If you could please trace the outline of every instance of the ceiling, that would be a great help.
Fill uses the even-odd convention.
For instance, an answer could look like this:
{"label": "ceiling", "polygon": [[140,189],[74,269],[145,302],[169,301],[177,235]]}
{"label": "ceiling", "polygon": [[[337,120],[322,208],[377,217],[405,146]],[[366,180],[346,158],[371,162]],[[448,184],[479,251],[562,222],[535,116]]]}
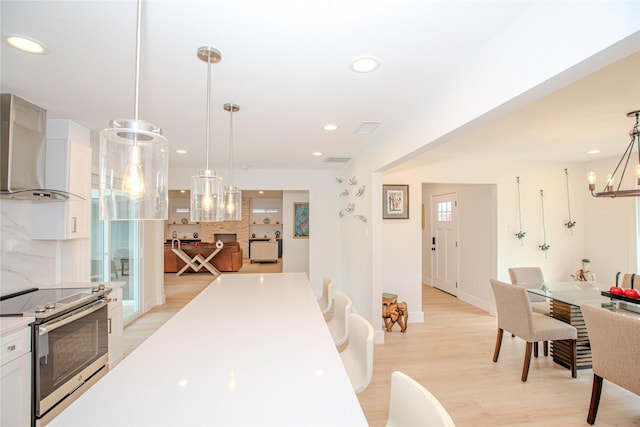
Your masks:
{"label": "ceiling", "polygon": [[[233,166],[256,169],[338,169],[343,163],[327,162],[327,158],[351,158],[371,143],[388,138],[394,128],[402,125],[406,111],[420,111],[428,93],[436,90],[450,74],[529,6],[530,1],[432,1],[330,0],[313,2],[244,0],[148,0],[143,2],[139,118],[161,127],[170,142],[170,168],[205,168],[207,64],[196,57],[198,47],[209,45],[221,51],[222,61],[212,66],[210,163],[213,169],[228,167],[229,115],[222,107],[230,101],[241,107],[234,117]],[[134,117],[136,1],[0,1],[2,32],[26,35],[47,44],[49,55],[24,54],[1,43],[1,88],[46,108],[53,117],[71,118],[97,131],[106,127],[111,119]],[[636,54],[627,64],[615,65],[438,148],[491,154],[578,159],[587,149],[598,148],[609,155],[621,152],[631,122],[625,115],[633,101],[640,101],[640,55]],[[354,73],[349,66],[354,57],[371,54],[381,59],[381,66],[372,73]],[[381,122],[372,134],[356,134],[362,122]],[[328,123],[338,124],[339,130],[329,133],[321,128]],[[176,149],[188,150],[186,155],[175,154]],[[601,146],[604,140],[616,145]]]}

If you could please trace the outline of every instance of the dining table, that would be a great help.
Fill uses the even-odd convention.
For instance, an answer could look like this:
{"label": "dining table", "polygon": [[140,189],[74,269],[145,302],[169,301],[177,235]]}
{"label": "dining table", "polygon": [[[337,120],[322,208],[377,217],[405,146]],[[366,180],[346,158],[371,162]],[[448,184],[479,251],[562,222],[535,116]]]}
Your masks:
{"label": "dining table", "polygon": [[223,273],[123,360],[54,419],[48,426],[258,426],[329,426],[333,425],[366,426],[367,422],[320,309],[308,278],[303,273],[244,274]]}
{"label": "dining table", "polygon": [[[529,293],[547,298],[549,302],[550,316],[570,324],[577,329],[577,340],[576,344],[577,360],[577,369],[586,369],[591,368],[592,364],[591,350],[587,328],[580,308],[583,304],[595,306],[620,313],[624,315],[640,319],[640,300],[635,301],[629,298],[619,298],[609,293],[610,285],[603,283],[579,281],[571,282],[546,282],[542,284],[533,286],[526,286]],[[551,342],[551,353],[554,361],[570,370],[572,357],[570,342],[565,341]]]}

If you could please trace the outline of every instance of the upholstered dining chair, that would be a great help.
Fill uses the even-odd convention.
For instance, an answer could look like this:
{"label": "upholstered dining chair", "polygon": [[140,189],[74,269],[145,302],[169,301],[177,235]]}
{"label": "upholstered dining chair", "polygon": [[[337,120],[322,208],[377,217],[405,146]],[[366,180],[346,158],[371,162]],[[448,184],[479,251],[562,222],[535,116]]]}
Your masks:
{"label": "upholstered dining chair", "polygon": [[393,371],[391,378],[391,386],[389,412],[386,427],[393,427],[421,426],[438,427],[455,427],[455,424],[446,410],[434,395],[428,391],[425,387],[407,375],[399,371]]}
{"label": "upholstered dining chair", "polygon": [[505,283],[491,278],[490,282],[496,303],[498,322],[498,330],[493,359],[494,363],[498,360],[503,334],[505,330],[526,341],[526,345],[522,372],[521,381],[527,381],[533,344],[542,341],[571,340],[571,370],[573,379],[577,377],[576,358],[577,358],[576,349],[577,331],[575,327],[552,317],[533,312],[530,301],[525,288]]}
{"label": "upholstered dining chair", "polygon": [[333,317],[326,323],[329,329],[336,346],[340,346],[347,342],[350,323],[350,315],[352,307],[352,301],[348,296],[340,292],[335,292],[333,304],[334,312]]}
{"label": "upholstered dining chair", "polygon": [[[512,284],[522,286],[526,288],[540,288],[544,283],[544,277],[540,267],[518,267],[508,269],[509,274]],[[529,294],[529,298],[532,303],[532,308],[534,312],[546,315],[550,315],[549,302],[547,298],[537,295]]]}
{"label": "upholstered dining chair", "polygon": [[333,302],[332,292],[333,286],[333,279],[325,277],[323,280],[323,292],[320,298],[317,300],[323,315],[328,313],[331,310]]}
{"label": "upholstered dining chair", "polygon": [[365,390],[370,383],[373,373],[373,354],[374,348],[373,344],[374,336],[374,331],[372,326],[367,320],[355,313],[351,313],[350,318],[349,335],[347,345],[340,355],[344,366],[347,372],[355,392],[359,393]]}
{"label": "upholstered dining chair", "polygon": [[640,394],[640,371],[638,367],[640,363],[640,333],[639,320],[598,307],[582,304],[581,308],[588,331],[592,354],[593,380],[592,391],[587,421],[590,425],[594,424],[598,410],[601,392],[604,378],[636,394]]}
{"label": "upholstered dining chair", "polygon": [[624,273],[618,272],[616,275],[616,286],[626,288],[630,288],[634,289],[635,287],[635,280],[637,275],[633,273]]}

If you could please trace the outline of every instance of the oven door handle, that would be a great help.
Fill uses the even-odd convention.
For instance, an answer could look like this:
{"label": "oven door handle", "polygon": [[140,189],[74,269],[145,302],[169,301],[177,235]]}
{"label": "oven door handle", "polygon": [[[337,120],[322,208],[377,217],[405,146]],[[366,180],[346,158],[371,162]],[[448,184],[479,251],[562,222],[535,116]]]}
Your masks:
{"label": "oven door handle", "polygon": [[89,304],[76,311],[73,311],[50,322],[39,325],[38,330],[39,336],[45,334],[70,323],[78,319],[94,312],[107,305],[107,301],[104,299],[100,299]]}

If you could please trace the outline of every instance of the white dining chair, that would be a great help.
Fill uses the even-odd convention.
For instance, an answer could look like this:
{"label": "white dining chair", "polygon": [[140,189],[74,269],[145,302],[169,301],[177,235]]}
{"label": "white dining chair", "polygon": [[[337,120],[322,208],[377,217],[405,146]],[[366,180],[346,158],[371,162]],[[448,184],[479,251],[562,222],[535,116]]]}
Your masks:
{"label": "white dining chair", "polygon": [[355,392],[359,393],[365,390],[370,383],[373,373],[374,331],[372,326],[367,320],[355,313],[350,313],[350,320],[349,335],[347,345],[340,355],[344,366],[347,372]]}
{"label": "white dining chair", "polygon": [[574,326],[552,317],[532,312],[531,303],[527,295],[528,293],[525,288],[490,279],[490,283],[496,303],[498,330],[494,352],[493,361],[497,363],[501,347],[503,332],[507,331],[526,341],[524,360],[521,378],[522,383],[527,381],[531,358],[531,352],[534,344],[540,341],[555,341],[566,340],[570,341],[571,373],[573,378],[577,378],[577,354],[576,350],[577,330]]}
{"label": "white dining chair", "polygon": [[634,289],[635,287],[636,273],[626,273],[618,272],[616,275],[616,279],[615,283],[617,287],[629,288]]}
{"label": "white dining chair", "polygon": [[328,313],[331,310],[333,303],[332,291],[333,287],[333,279],[325,277],[323,280],[323,292],[320,298],[317,300],[323,315]]}
{"label": "white dining chair", "polygon": [[391,378],[391,386],[389,412],[386,427],[409,427],[413,426],[444,427],[455,427],[455,424],[444,407],[432,393],[419,383],[407,375],[399,371],[393,371]]}
{"label": "white dining chair", "polygon": [[592,391],[587,419],[588,424],[593,425],[597,416],[604,379],[632,392],[640,395],[640,371],[637,367],[640,363],[640,330],[638,323],[638,319],[589,305],[580,305],[588,331],[592,355],[593,377]]}
{"label": "white dining chair", "polygon": [[[540,288],[544,283],[544,277],[540,267],[518,267],[508,269],[509,274],[512,284],[522,286],[526,288]],[[545,315],[550,315],[549,301],[544,297],[529,293],[529,298],[532,304],[531,305],[533,311]]]}
{"label": "white dining chair", "polygon": [[335,292],[333,303],[334,313],[331,319],[326,323],[331,333],[333,339],[336,346],[340,346],[346,343],[349,335],[350,319],[350,315],[352,308],[352,301],[348,296],[340,292]]}

